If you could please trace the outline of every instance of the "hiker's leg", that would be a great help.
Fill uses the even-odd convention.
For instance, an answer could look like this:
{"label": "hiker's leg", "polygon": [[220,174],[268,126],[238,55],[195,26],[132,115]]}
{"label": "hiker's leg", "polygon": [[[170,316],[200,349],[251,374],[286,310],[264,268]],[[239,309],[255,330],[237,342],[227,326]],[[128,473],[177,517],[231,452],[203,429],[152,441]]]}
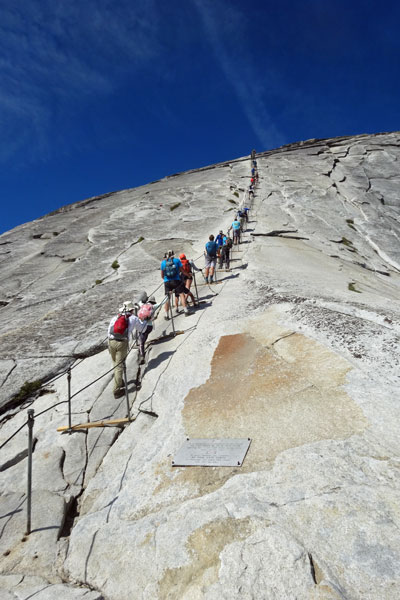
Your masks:
{"label": "hiker's leg", "polygon": [[210,271],[210,283],[214,282],[213,281],[214,273],[215,269],[216,259],[215,260],[211,262]]}
{"label": "hiker's leg", "polygon": [[139,348],[139,352],[142,357],[144,357],[145,351],[144,347],[146,339],[148,334],[146,328],[145,332],[143,332],[139,333],[139,338],[138,342]]}
{"label": "hiker's leg", "polygon": [[108,343],[108,347],[109,351],[112,361],[114,369],[114,375],[113,373],[114,381],[113,390],[115,391],[117,388],[115,372],[116,358],[116,349],[115,340],[109,340]]}
{"label": "hiker's leg", "polygon": [[183,309],[187,309],[187,305],[185,297],[185,295],[186,294],[182,293],[181,292],[180,297],[182,305],[185,308]]}
{"label": "hiker's leg", "polygon": [[140,355],[142,359],[143,363],[144,362],[145,352],[145,344],[149,335],[154,327],[152,325],[148,325],[148,326],[145,331],[139,334],[140,338]]}
{"label": "hiker's leg", "polygon": [[165,294],[168,295],[168,299],[165,304],[164,307],[165,307],[164,309],[167,317],[169,313],[170,304],[171,292],[169,287],[166,283],[164,287],[165,289]]}
{"label": "hiker's leg", "polygon": [[114,391],[123,386],[123,361],[125,360],[128,353],[128,341],[122,341],[110,340],[113,344],[114,348],[113,350],[115,358],[114,375]]}

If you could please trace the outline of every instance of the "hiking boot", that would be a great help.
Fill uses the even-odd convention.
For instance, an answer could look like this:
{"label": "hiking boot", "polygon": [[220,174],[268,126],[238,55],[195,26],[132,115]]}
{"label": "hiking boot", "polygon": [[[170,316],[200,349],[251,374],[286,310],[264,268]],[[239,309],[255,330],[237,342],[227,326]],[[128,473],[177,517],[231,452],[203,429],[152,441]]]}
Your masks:
{"label": "hiking boot", "polygon": [[164,320],[168,321],[169,320],[169,316],[167,314],[165,317],[164,315]]}
{"label": "hiking boot", "polygon": [[209,282],[208,277],[205,277],[205,283],[208,284]]}
{"label": "hiking boot", "polygon": [[140,366],[141,365],[145,364],[145,357],[143,356],[141,356],[139,362]]}
{"label": "hiking boot", "polygon": [[210,278],[210,284],[214,283],[213,282],[213,278]]}
{"label": "hiking boot", "polygon": [[114,391],[114,398],[117,399],[125,395],[125,389],[120,387]]}
{"label": "hiking boot", "polygon": [[195,314],[194,313],[192,310],[188,310],[184,312],[186,318],[188,316]]}

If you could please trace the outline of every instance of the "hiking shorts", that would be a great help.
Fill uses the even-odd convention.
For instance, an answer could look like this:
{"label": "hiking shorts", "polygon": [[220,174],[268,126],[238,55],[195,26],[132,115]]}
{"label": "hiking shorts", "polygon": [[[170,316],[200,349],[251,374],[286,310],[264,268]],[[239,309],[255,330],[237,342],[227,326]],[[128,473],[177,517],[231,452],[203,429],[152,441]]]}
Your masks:
{"label": "hiking shorts", "polygon": [[214,267],[215,269],[217,257],[212,257],[206,254],[205,257],[205,268]]}
{"label": "hiking shorts", "polygon": [[175,295],[178,295],[184,293],[185,288],[184,283],[180,280],[170,280],[172,281],[168,281],[164,282],[165,295],[166,294],[170,292],[175,292]]}
{"label": "hiking shorts", "polygon": [[186,294],[190,293],[190,290],[185,286],[184,282],[181,282],[181,286],[177,287],[174,291],[176,297],[183,293]]}

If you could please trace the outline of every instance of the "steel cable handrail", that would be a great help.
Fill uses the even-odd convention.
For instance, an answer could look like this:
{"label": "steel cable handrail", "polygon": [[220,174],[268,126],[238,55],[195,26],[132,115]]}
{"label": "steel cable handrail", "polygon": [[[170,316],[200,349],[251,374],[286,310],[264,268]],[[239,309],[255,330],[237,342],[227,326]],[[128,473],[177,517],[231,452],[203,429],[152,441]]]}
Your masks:
{"label": "steel cable handrail", "polygon": [[[70,396],[70,400],[90,387],[115,370],[115,367],[119,366],[124,363],[126,359],[134,347],[137,347],[137,342],[135,341],[128,350],[126,357],[110,369],[94,380]],[[47,382],[43,382],[38,389],[38,390],[53,383],[81,364],[85,359],[84,357],[71,367],[59,373]],[[36,418],[44,414],[50,410],[60,405],[68,402],[68,400],[64,400],[59,402],[58,402],[35,415]],[[1,444],[0,449],[1,449],[10,441],[27,425],[28,421],[26,421],[21,427],[9,437],[6,441]],[[163,281],[147,296],[150,297],[156,293],[162,286],[164,282]],[[204,256],[204,251],[197,257],[191,260],[194,262]],[[138,407],[139,411],[142,404],[150,399],[154,393],[155,389],[150,398],[142,401]],[[103,339],[99,346],[103,345],[108,338],[108,336]],[[212,291],[215,295],[219,295],[219,293]],[[157,313],[158,314],[161,308],[160,306]],[[209,286],[211,290],[210,284]]]}

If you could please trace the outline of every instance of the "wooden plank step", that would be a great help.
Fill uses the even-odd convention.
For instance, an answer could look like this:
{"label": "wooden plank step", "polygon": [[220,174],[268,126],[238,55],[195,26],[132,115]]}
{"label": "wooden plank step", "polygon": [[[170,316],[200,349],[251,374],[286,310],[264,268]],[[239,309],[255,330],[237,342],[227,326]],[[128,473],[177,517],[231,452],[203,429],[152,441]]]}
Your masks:
{"label": "wooden plank step", "polygon": [[116,426],[126,424],[134,421],[136,417],[134,418],[126,418],[107,420],[98,421],[72,425],[70,430],[69,426],[62,426],[57,428],[57,431],[61,432],[78,430],[99,427]]}

